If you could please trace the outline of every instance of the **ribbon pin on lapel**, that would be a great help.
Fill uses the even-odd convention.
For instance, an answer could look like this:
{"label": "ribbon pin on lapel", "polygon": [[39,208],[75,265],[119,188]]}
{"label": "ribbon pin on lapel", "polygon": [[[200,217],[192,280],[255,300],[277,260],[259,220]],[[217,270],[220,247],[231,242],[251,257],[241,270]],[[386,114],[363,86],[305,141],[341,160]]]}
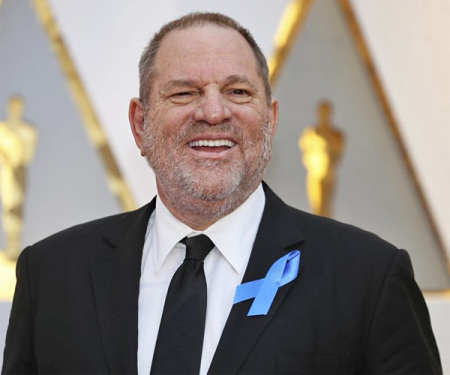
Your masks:
{"label": "ribbon pin on lapel", "polygon": [[245,283],[238,286],[236,290],[233,304],[234,304],[253,298],[255,298],[247,315],[248,316],[263,315],[267,315],[271,305],[279,288],[294,280],[297,276],[300,262],[300,251],[294,250],[276,261],[272,265],[267,273],[265,278]]}

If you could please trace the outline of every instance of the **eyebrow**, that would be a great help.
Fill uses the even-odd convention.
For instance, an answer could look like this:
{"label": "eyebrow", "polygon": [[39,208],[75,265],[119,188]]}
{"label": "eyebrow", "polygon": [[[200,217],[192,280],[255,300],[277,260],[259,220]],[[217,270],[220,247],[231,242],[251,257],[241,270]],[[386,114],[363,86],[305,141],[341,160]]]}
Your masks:
{"label": "eyebrow", "polygon": [[160,91],[165,92],[166,92],[170,90],[175,87],[192,87],[196,86],[196,82],[193,80],[172,80]]}
{"label": "eyebrow", "polygon": [[247,76],[243,75],[232,75],[227,78],[225,82],[229,85],[237,83],[240,83],[245,84],[251,87],[255,92],[259,92],[259,91],[255,85],[251,82]]}
{"label": "eyebrow", "polygon": [[[198,86],[198,81],[194,80],[189,80],[178,79],[170,81],[163,89],[162,92],[166,92],[176,87],[194,87]],[[257,88],[246,76],[242,75],[232,75],[227,77],[224,84],[230,85],[238,83],[245,84],[251,87],[255,92],[260,92]]]}

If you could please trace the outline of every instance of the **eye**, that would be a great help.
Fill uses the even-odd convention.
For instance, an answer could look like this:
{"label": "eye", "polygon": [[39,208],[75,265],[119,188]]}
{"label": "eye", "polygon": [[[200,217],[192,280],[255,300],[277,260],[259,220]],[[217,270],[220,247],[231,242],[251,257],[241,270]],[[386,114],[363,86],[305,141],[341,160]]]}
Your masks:
{"label": "eye", "polygon": [[195,96],[195,93],[191,91],[179,91],[181,92],[176,92],[170,96],[170,101],[176,104],[187,104],[194,100]]}
{"label": "eye", "polygon": [[234,88],[229,91],[229,97],[231,101],[237,104],[244,104],[249,102],[252,100],[252,96],[251,92],[246,89],[240,88]]}
{"label": "eye", "polygon": [[237,95],[249,95],[248,91],[244,89],[233,89],[232,92],[232,94]]}

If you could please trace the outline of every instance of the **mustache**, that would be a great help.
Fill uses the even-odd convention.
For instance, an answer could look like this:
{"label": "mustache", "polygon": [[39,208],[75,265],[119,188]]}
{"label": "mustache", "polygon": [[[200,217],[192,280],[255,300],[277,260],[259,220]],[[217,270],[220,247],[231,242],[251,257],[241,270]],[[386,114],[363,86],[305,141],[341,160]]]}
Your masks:
{"label": "mustache", "polygon": [[201,135],[206,133],[211,134],[225,134],[229,135],[238,140],[242,139],[243,134],[241,126],[237,126],[230,123],[226,123],[216,124],[212,126],[204,121],[198,121],[188,126],[178,134],[178,140],[181,141],[188,140],[196,136]]}
{"label": "mustache", "polygon": [[[230,122],[225,122],[218,124],[211,125],[205,121],[202,120],[193,122],[185,126],[177,133],[175,137],[175,141],[185,143],[194,137],[200,135],[207,133],[210,134],[226,134],[232,137],[236,140],[241,141],[243,138],[243,134],[242,127],[234,124]],[[144,119],[146,133],[148,134],[152,131],[153,125],[148,119]]]}

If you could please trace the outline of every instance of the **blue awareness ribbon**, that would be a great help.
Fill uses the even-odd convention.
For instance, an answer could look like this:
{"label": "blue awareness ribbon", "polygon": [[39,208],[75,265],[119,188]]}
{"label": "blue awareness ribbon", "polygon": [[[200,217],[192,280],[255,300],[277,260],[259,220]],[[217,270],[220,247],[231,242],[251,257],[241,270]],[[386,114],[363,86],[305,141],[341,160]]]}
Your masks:
{"label": "blue awareness ribbon", "polygon": [[297,277],[300,263],[300,250],[294,250],[274,262],[267,273],[265,278],[252,281],[239,285],[236,290],[233,303],[234,304],[253,298],[254,300],[248,313],[247,316],[263,315],[267,314],[279,288],[285,285],[293,280]]}

